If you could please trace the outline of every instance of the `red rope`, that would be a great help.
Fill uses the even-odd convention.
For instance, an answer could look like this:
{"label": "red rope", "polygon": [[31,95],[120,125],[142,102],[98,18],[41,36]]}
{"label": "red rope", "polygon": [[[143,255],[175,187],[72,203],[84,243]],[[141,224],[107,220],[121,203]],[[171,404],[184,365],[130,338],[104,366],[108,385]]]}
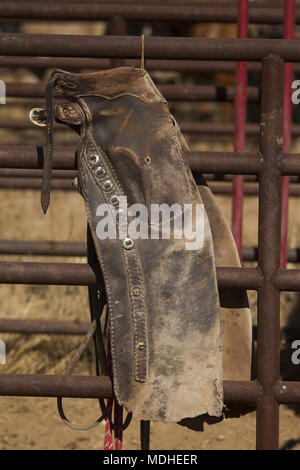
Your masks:
{"label": "red rope", "polygon": [[[116,399],[113,398],[108,400],[107,405],[107,415],[105,429],[104,446],[104,450],[115,450],[122,450],[122,436],[123,414],[123,407],[119,405]],[[107,369],[106,374],[112,378],[112,365],[111,354],[110,335],[108,331],[108,337],[107,360]],[[112,428],[112,417],[113,407],[114,409],[114,429],[115,445],[115,449],[114,449],[113,445]]]}
{"label": "red rope", "polygon": [[[246,115],[247,97],[246,93],[247,85],[247,62],[243,61],[239,61],[237,65],[235,95],[234,122],[235,141],[234,148],[234,152],[245,152],[245,137]],[[233,181],[232,219],[232,231],[240,259],[242,259],[242,238],[243,216],[244,179],[244,175],[235,175]],[[248,26],[249,0],[240,0],[238,3],[238,38],[248,38]]]}
{"label": "red rope", "polygon": [[[284,112],[283,135],[283,153],[290,153],[291,143],[292,106],[292,89],[291,87],[293,79],[293,63],[285,62],[284,67]],[[281,267],[286,269],[287,257],[288,227],[288,210],[289,188],[289,176],[282,176],[281,219]],[[295,0],[285,0],[284,31],[284,39],[294,39],[295,21]]]}

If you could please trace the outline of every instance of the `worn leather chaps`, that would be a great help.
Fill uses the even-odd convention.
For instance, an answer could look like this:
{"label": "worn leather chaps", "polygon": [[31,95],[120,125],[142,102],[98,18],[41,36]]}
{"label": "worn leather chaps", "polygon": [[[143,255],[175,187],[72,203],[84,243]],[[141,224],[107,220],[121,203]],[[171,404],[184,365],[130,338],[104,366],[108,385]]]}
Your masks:
{"label": "worn leather chaps", "polygon": [[[238,411],[225,407],[223,400],[223,380],[250,380],[252,346],[251,321],[246,292],[222,288],[218,289],[216,278],[216,266],[239,267],[240,263],[232,236],[208,186],[201,175],[193,176],[182,154],[188,147],[175,120],[171,115],[166,101],[143,68],[124,67],[88,74],[78,74],[55,70],[49,80],[47,118],[49,151],[46,172],[51,168],[52,118],[69,125],[80,133],[77,156],[78,174],[78,189],[84,199],[89,227],[103,276],[108,306],[114,393],[119,404],[124,406],[137,419],[154,421],[177,422],[196,428],[195,417],[208,422],[232,415],[236,416],[247,409],[242,407]],[[124,208],[121,204],[125,197],[129,208],[139,203],[148,210],[147,229],[155,236],[136,239],[127,233],[122,237],[109,238],[99,237],[100,206],[106,204],[116,211],[115,226],[120,230]],[[195,212],[184,218],[186,231],[179,237],[175,222],[179,220],[177,212],[172,218],[170,237],[163,237],[163,222],[149,218],[153,205],[163,205],[170,207],[175,204],[181,207],[201,207],[202,243],[191,248],[189,234],[197,222]],[[68,100],[54,108],[50,95],[54,89]],[[132,212],[128,212],[127,222],[132,220]]]}

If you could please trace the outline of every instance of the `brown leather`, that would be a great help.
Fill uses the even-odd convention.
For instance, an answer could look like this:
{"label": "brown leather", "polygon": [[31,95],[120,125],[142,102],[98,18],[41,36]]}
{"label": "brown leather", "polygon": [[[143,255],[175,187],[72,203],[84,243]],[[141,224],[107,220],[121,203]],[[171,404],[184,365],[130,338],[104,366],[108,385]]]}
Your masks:
{"label": "brown leather", "polygon": [[[218,291],[215,266],[239,266],[237,252],[230,232],[205,181],[201,177],[199,189],[183,156],[183,149],[186,144],[175,121],[170,114],[166,101],[143,68],[125,67],[89,74],[75,74],[58,70],[53,72],[50,79],[70,103],[56,107],[56,119],[71,125],[81,123],[78,153],[79,189],[85,200],[87,216],[104,279],[109,311],[113,368],[113,386],[118,402],[134,413],[132,417],[143,420],[178,422],[185,418],[210,415],[222,419],[224,409],[222,379],[249,380],[251,365],[251,319],[245,292]],[[129,206],[140,202],[150,210],[152,204],[204,204],[204,244],[201,249],[186,250],[187,238],[177,239],[173,230],[171,239],[136,239],[131,249],[124,248],[123,239],[99,239],[97,235],[97,206],[109,202],[112,195],[127,196]],[[161,234],[160,224],[156,229]]]}

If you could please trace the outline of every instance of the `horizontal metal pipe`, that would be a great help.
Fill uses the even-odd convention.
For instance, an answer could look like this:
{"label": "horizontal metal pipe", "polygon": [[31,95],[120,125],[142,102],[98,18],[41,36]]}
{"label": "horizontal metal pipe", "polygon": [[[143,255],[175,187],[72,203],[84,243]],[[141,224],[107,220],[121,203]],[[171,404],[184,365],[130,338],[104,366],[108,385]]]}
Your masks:
{"label": "horizontal metal pipe", "polygon": [[[0,177],[0,189],[10,189],[15,190],[20,189],[41,190],[41,177]],[[214,195],[232,195],[232,183],[228,182],[218,182],[210,181],[209,186]],[[51,189],[54,190],[73,191],[75,188],[71,179],[58,178],[52,177]],[[244,194],[248,196],[258,196],[258,183],[245,183],[244,188]],[[300,186],[298,182],[297,184],[290,184],[289,192],[290,196],[299,197],[300,195]]]}
{"label": "horizontal metal pipe", "polygon": [[[110,378],[106,376],[99,377],[95,376],[57,375],[27,374],[0,374],[0,396],[22,396],[45,397],[55,397],[59,396],[73,398],[112,398],[112,387]],[[257,403],[260,399],[262,392],[259,384],[255,381],[227,381],[223,381],[224,399],[225,403]],[[300,382],[279,382],[276,388],[276,398],[281,403],[300,403]]]}
{"label": "horizontal metal pipe", "polygon": [[[0,67],[26,67],[34,69],[56,68],[78,70],[84,69],[89,70],[97,69],[98,70],[111,68],[111,63],[110,59],[106,59],[66,57],[50,57],[2,56],[0,59]],[[214,73],[236,73],[236,61],[224,61],[202,60],[195,61],[191,60],[150,60],[147,60],[147,71],[153,71],[157,70],[164,71],[193,72]],[[251,62],[247,65],[248,72],[261,72],[261,62]],[[125,59],[123,66],[140,66],[140,60],[133,59],[129,60]],[[296,73],[300,73],[300,64],[296,63],[294,69]]]}
{"label": "horizontal metal pipe", "polygon": [[[97,376],[55,375],[29,374],[0,374],[0,395],[9,396],[16,396],[55,397],[57,396],[79,398],[110,398],[112,395],[112,388],[110,378],[106,376],[96,377]],[[241,381],[224,381],[223,385],[225,402],[234,403],[244,403],[242,402],[255,403],[258,401],[261,392],[259,386],[255,381],[251,382]]]}
{"label": "horizontal metal pipe", "polygon": [[[28,119],[16,118],[0,118],[0,129],[26,129],[35,130],[41,132],[41,127],[37,126],[32,122]],[[55,130],[60,130],[66,132],[70,132],[71,130],[65,125],[58,123],[55,122],[54,125]],[[40,103],[34,103],[34,107],[38,105],[40,105]],[[14,106],[19,106],[20,104],[16,102]],[[43,106],[44,102],[43,105],[41,102],[41,106]]]}
{"label": "horizontal metal pipe", "polygon": [[[0,176],[0,189],[20,189],[41,190],[41,177],[12,177],[8,176],[4,177]],[[232,195],[232,182],[218,182],[210,181],[209,186],[213,193],[217,195]],[[72,183],[73,180],[69,178],[55,178],[53,175],[51,186],[51,190],[60,190],[69,191],[76,190]],[[246,195],[254,196],[258,195],[258,183],[245,183],[244,191]],[[300,184],[290,184],[290,196],[300,196]]]}
{"label": "horizontal metal pipe", "polygon": [[[24,169],[4,168],[0,169],[0,177],[23,178],[42,178],[42,169]],[[74,179],[79,173],[75,170],[53,170],[52,177],[55,179]]]}
{"label": "horizontal metal pipe", "polygon": [[256,174],[260,172],[261,161],[258,153],[218,152],[200,152],[192,151],[185,153],[190,168],[195,172],[200,171],[203,173],[212,173],[219,174],[217,173],[240,174]]}
{"label": "horizontal metal pipe", "polygon": [[[133,4],[116,3],[110,4],[101,4],[90,3],[86,4],[44,3],[40,4],[30,3],[24,3],[2,2],[0,5],[0,15],[2,19],[11,19],[23,21],[27,19],[44,20],[66,20],[89,21],[108,20],[117,15],[127,20],[132,21],[189,22],[208,22],[235,23],[237,18],[237,7],[229,5],[212,5],[208,6],[200,5],[185,5],[177,4],[175,9],[166,4],[141,4],[137,6]],[[275,24],[282,24],[282,9],[274,7],[270,8],[252,7],[249,12],[249,23],[262,24],[260,23]],[[300,22],[300,13],[297,9],[296,16],[296,22]]]}
{"label": "horizontal metal pipe", "polygon": [[[7,177],[0,177],[0,189],[23,189],[40,190],[41,186],[42,178],[23,178],[19,177],[15,178]],[[72,179],[64,179],[62,178],[58,179],[52,178],[51,183],[51,190],[58,190],[71,191],[75,189],[72,183]]]}
{"label": "horizontal metal pipe", "polygon": [[[254,262],[252,261],[257,261],[258,255],[258,248],[253,246],[244,246],[242,249],[242,260],[245,261]],[[299,263],[300,261],[300,248],[291,248],[289,249],[288,250],[288,261],[294,263]],[[0,251],[1,249],[1,241],[0,243]]]}
{"label": "horizontal metal pipe", "polygon": [[[187,85],[159,85],[158,88],[168,101],[174,101],[234,101],[234,97],[235,87],[231,86],[225,87],[221,86]],[[46,84],[40,83],[6,82],[6,97],[46,97]],[[247,99],[250,101],[258,102],[260,98],[259,88],[255,87],[247,87]]]}
{"label": "horizontal metal pipe", "polygon": [[[194,151],[192,152],[185,152],[186,159],[192,170],[196,172],[221,174],[225,173],[230,174],[240,174],[251,175],[258,174],[260,170],[262,162],[258,153],[215,152]],[[0,168],[19,168],[38,169],[43,167],[43,153],[44,151],[42,147],[23,146],[12,146],[2,145],[0,148]],[[54,150],[53,168],[57,169],[72,170],[76,169],[76,165],[75,148],[57,147]],[[300,154],[283,154],[280,160],[280,167],[282,174],[299,176],[300,172]]]}
{"label": "horizontal metal pipe", "polygon": [[10,333],[35,334],[50,334],[73,335],[85,335],[87,332],[90,325],[88,322],[64,321],[65,320],[55,321],[51,320],[19,319],[15,318],[11,319],[4,318],[0,318],[0,332],[5,333],[9,332]]}
{"label": "horizontal metal pipe", "polygon": [[279,269],[276,274],[274,281],[276,287],[282,291],[290,291],[290,292],[294,291],[299,292],[300,290],[300,269]]}
{"label": "horizontal metal pipe", "polygon": [[[88,264],[74,263],[49,263],[27,262],[6,262],[0,262],[0,283],[5,284],[26,284],[49,285],[80,285],[84,286],[97,284],[97,280],[94,272]],[[217,278],[220,286],[241,289],[246,288],[255,290],[261,286],[261,278],[258,272],[255,268],[217,268]]]}
{"label": "horizontal metal pipe", "polygon": [[[0,254],[5,255],[16,255],[39,256],[58,256],[81,257],[86,257],[86,242],[66,242],[44,241],[39,240],[35,241],[13,240],[0,240]],[[244,246],[242,250],[242,255],[243,261],[257,261],[257,247],[251,246]],[[300,262],[300,248],[290,248],[288,251],[288,261],[291,262],[296,263]]]}
{"label": "horizontal metal pipe", "polygon": [[[209,186],[213,193],[217,195],[232,195],[233,187],[230,182],[218,182],[210,181]],[[244,194],[250,196],[258,196],[258,183],[252,182],[254,183],[248,183],[248,182],[244,184]],[[299,183],[295,184],[290,184],[289,189],[289,195],[297,197],[300,196],[300,187]],[[1,182],[0,186],[1,188]],[[0,180],[1,181],[1,177]]]}
{"label": "horizontal metal pipe", "polygon": [[[232,152],[206,152],[186,152],[185,155],[193,171],[200,171],[204,173],[257,174],[260,168],[260,161],[258,153],[242,153],[240,154]],[[43,167],[43,153],[44,151],[42,147],[19,146],[5,146],[0,146],[0,168],[26,168],[31,169]],[[75,148],[56,147],[54,150],[53,169],[59,169],[72,170],[76,168]]]}
{"label": "horizontal metal pipe", "polygon": [[25,374],[0,374],[0,395],[5,396],[23,396],[46,397],[54,397],[58,396],[80,398],[110,398],[112,395],[112,389],[110,377],[105,376],[101,377],[91,376],[59,375]]}
{"label": "horizontal metal pipe", "polygon": [[280,169],[283,175],[295,175],[299,176],[300,174],[300,158],[299,160],[300,154],[298,153],[293,153],[291,154],[284,154],[284,157],[280,159]]}
{"label": "horizontal metal pipe", "polygon": [[[234,128],[233,124],[204,123],[192,122],[186,122],[184,121],[179,123],[180,127],[182,133],[197,137],[201,136],[201,139],[206,138],[205,136],[213,136],[216,138],[220,138],[220,136],[234,136]],[[29,129],[41,132],[40,128],[32,123],[29,119],[12,118],[0,119],[0,129],[3,128]],[[248,136],[259,138],[259,124],[247,124],[245,129]],[[67,126],[59,123],[54,123],[54,127],[56,131],[71,132]],[[291,127],[291,132],[293,136],[300,136],[300,124],[296,124]],[[38,102],[32,101],[31,107],[38,105],[45,106],[45,101]],[[19,106],[25,104],[27,107],[28,103],[15,102],[14,105]],[[203,96],[203,101],[210,101]],[[194,97],[190,97],[189,101],[193,101]],[[181,100],[185,100],[184,95]],[[8,104],[13,105],[13,102]]]}
{"label": "horizontal metal pipe", "polygon": [[[77,70],[85,69],[98,70],[111,68],[111,63],[110,59],[83,58],[57,57],[50,57],[2,56],[0,59],[0,67],[26,67],[35,69],[56,68],[60,68],[68,70],[72,69]],[[197,61],[185,60],[147,60],[147,70],[151,71],[156,70],[167,71],[190,72],[204,72],[208,73],[223,72],[235,73],[236,67],[236,63],[231,61],[205,61],[201,60]],[[261,62],[251,62],[248,67],[248,72],[261,72]],[[125,58],[124,66],[140,66],[140,61],[132,59],[127,61]],[[300,64],[295,64],[295,71],[300,71]]]}
{"label": "horizontal metal pipe", "polygon": [[[9,319],[5,318],[0,318],[0,332],[4,333],[19,334],[43,334],[76,335],[84,335],[87,333],[90,323],[86,322],[68,321],[61,320],[57,321],[53,320],[22,319],[18,318],[13,318]],[[283,327],[281,330],[281,334],[283,334],[288,342],[292,342],[294,339],[298,339],[300,336],[300,327]],[[253,339],[257,341],[257,327],[255,324],[252,328],[253,334]]]}
{"label": "horizontal metal pipe", "polygon": [[[10,146],[4,145],[0,147],[0,168],[39,169],[43,168],[43,160],[44,150],[42,147],[28,146]],[[76,157],[75,148],[69,147],[56,147],[54,150],[54,155],[53,168],[62,170],[72,170],[76,169]]]}
{"label": "horizontal metal pipe", "polygon": [[31,255],[54,256],[68,256],[83,257],[87,255],[86,243],[82,242],[66,242],[44,241],[37,240],[37,241],[9,240],[0,240],[0,254],[22,255],[26,255],[33,256]]}
{"label": "horizontal metal pipe", "polygon": [[[261,60],[270,53],[277,54],[283,59],[292,62],[300,62],[300,40],[270,39],[244,39],[212,38],[155,37],[147,36],[145,40],[145,59],[152,59],[219,60],[231,60],[238,61],[242,60],[253,61]],[[98,36],[39,34],[7,33],[0,33],[0,55],[46,56],[51,57],[56,56],[110,58],[140,58],[141,50],[141,37],[129,36]]]}
{"label": "horizontal metal pipe", "polygon": [[275,396],[279,403],[292,404],[299,404],[300,402],[300,382],[286,381],[281,381],[283,382],[279,382],[275,388]]}

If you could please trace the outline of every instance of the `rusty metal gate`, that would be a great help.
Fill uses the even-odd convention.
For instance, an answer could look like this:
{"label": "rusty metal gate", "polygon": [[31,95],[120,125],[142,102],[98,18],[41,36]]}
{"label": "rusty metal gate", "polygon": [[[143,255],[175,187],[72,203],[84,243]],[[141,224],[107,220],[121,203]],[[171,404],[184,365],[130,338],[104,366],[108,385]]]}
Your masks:
{"label": "rusty metal gate", "polygon": [[[279,354],[280,350],[280,291],[300,291],[300,269],[284,269],[280,268],[281,222],[281,183],[283,175],[296,176],[300,175],[300,154],[283,153],[283,77],[284,61],[300,62],[300,40],[269,39],[211,39],[168,37],[145,37],[145,56],[155,68],[155,60],[176,61],[179,67],[201,68],[204,60],[208,68],[211,61],[244,61],[261,62],[261,118],[259,135],[260,149],[258,153],[240,152],[187,152],[186,157],[192,170],[213,174],[246,175],[257,175],[259,180],[259,230],[257,267],[228,268],[217,268],[218,285],[239,289],[256,290],[258,295],[257,341],[257,380],[242,382],[224,381],[225,402],[238,403],[255,403],[257,410],[257,449],[277,449],[279,438],[279,405],[283,403],[300,403],[300,382],[280,382]],[[1,63],[35,62],[35,57],[48,57],[48,63],[59,64],[59,57],[68,57],[67,61],[77,61],[101,60],[105,68],[109,60],[139,59],[141,49],[140,37],[120,36],[80,36],[1,33],[0,40]],[[96,4],[90,9],[76,3],[70,5],[34,4],[27,8],[21,4],[4,2],[0,7],[0,18],[109,19],[117,14],[128,20],[154,20],[167,21],[176,20],[193,21],[235,21],[237,12],[235,7],[214,9],[210,7],[178,6],[174,10],[157,5],[142,5],[138,11],[132,5]],[[13,396],[60,396],[69,397],[108,398],[113,394],[109,377],[66,376],[25,374],[0,374],[0,394]],[[92,285],[96,283],[95,275],[88,264],[61,263],[0,262],[0,283],[63,285]],[[43,165],[43,153],[35,147],[0,147],[0,169],[40,169]],[[74,150],[56,149],[54,156],[54,170],[76,170]],[[277,23],[282,21],[282,11],[276,8],[269,10],[253,8],[249,17],[251,21]],[[300,21],[300,15],[297,10],[296,21]]]}

